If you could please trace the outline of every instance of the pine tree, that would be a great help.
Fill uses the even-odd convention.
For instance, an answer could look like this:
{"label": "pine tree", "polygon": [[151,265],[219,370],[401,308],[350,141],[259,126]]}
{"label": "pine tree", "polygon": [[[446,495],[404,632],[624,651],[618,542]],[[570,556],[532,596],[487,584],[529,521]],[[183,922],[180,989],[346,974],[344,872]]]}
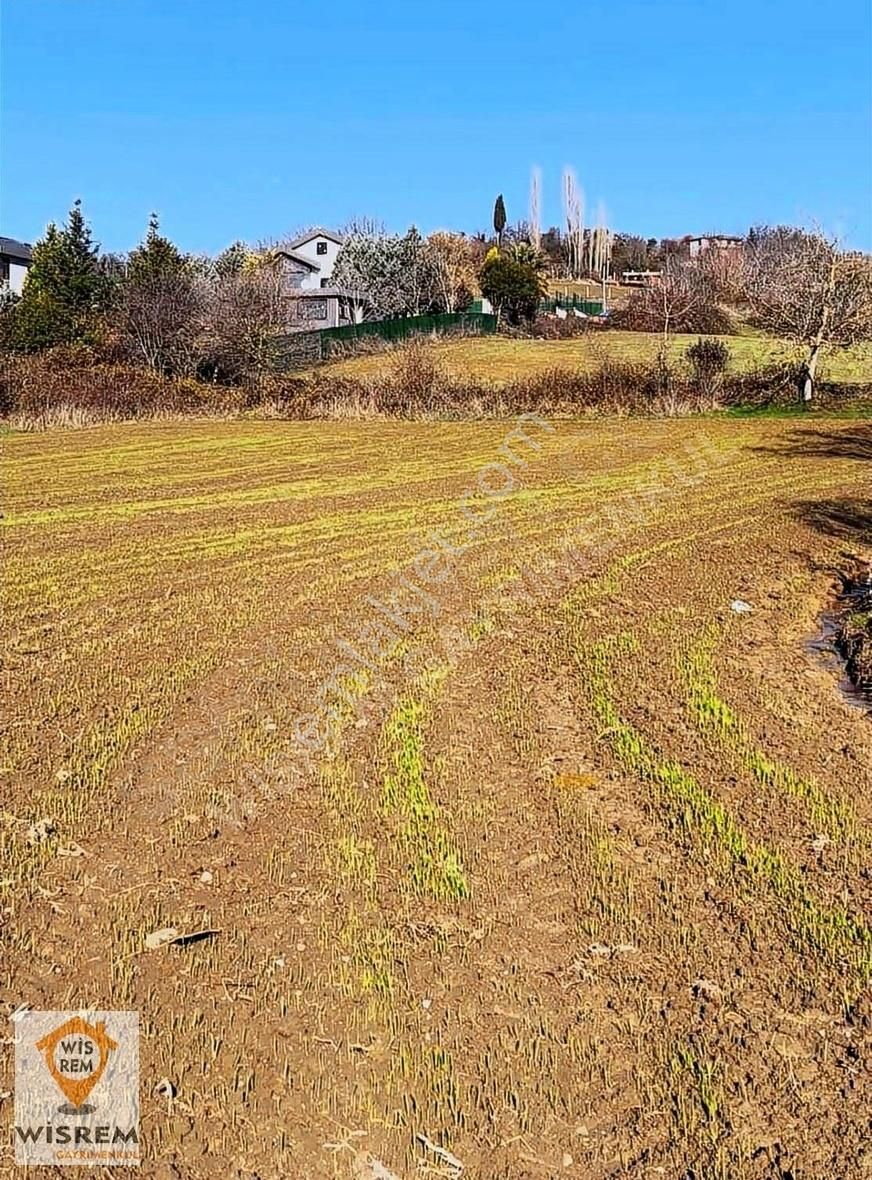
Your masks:
{"label": "pine tree", "polygon": [[33,259],[20,300],[9,313],[9,323],[5,325],[4,337],[10,347],[19,351],[31,352],[61,344],[91,342],[94,337],[100,312],[104,309],[108,286],[98,258],[99,248],[92,240],[90,229],[82,213],[81,202],[77,200],[71,209],[65,226],[59,229],[54,223],[49,224],[43,237],[34,246]]}
{"label": "pine tree", "polygon": [[220,279],[237,277],[252,265],[253,257],[244,243],[237,240],[220,253],[215,260],[214,266],[215,272]]}
{"label": "pine tree", "polygon": [[190,261],[170,240],[160,233],[158,216],[153,212],[150,217],[145,240],[130,253],[128,264],[128,274],[131,280],[136,281],[159,278],[174,278],[183,274],[189,269]]}
{"label": "pine tree", "polygon": [[61,236],[63,244],[61,281],[58,296],[67,306],[74,317],[87,317],[100,308],[105,287],[98,260],[99,248],[93,243],[90,229],[82,214],[81,201],[77,200],[69,212],[67,224]]}
{"label": "pine tree", "polygon": [[502,246],[503,233],[505,229],[507,219],[506,214],[506,210],[503,195],[499,194],[496,199],[494,207],[493,218],[493,226],[497,237],[498,247]]}
{"label": "pine tree", "polygon": [[118,317],[122,342],[132,359],[163,373],[189,373],[195,365],[198,322],[202,301],[202,292],[193,261],[160,232],[157,215],[152,213],[144,241],[130,253],[125,277],[119,288]]}

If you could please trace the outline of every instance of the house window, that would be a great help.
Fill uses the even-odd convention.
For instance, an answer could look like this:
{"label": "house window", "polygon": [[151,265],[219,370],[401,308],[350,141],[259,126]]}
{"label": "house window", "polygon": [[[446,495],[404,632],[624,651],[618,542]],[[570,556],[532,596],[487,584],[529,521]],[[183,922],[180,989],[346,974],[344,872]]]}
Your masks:
{"label": "house window", "polygon": [[0,257],[0,283],[9,283],[10,271],[9,260],[4,257]]}
{"label": "house window", "polygon": [[317,255],[327,255],[327,242],[322,240],[318,240],[316,246],[316,251]]}
{"label": "house window", "polygon": [[320,283],[321,288],[325,288],[329,285],[330,281],[328,278],[321,278]]}
{"label": "house window", "polygon": [[299,316],[300,320],[314,321],[327,319],[327,299],[307,299],[300,301],[299,312]]}

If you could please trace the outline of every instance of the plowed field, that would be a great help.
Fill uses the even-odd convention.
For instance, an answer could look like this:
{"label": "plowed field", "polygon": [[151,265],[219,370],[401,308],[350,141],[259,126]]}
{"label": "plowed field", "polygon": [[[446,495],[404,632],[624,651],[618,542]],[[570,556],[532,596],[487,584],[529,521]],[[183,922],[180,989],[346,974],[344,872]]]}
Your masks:
{"label": "plowed field", "polygon": [[[872,973],[872,719],[839,692],[839,671],[808,648],[840,570],[872,554],[872,427],[858,421],[527,421],[519,423],[211,423],[120,426],[6,439],[4,726],[0,807],[0,1003],[4,1008],[122,1008],[140,1012],[145,1175],[182,1179],[458,1176],[488,1179],[659,1177],[705,1180],[846,1180],[872,1173],[869,986]],[[11,1122],[11,1039],[3,1039],[0,1114]],[[203,936],[184,945],[149,938],[161,929]],[[7,1135],[0,1175],[15,1175]]]}

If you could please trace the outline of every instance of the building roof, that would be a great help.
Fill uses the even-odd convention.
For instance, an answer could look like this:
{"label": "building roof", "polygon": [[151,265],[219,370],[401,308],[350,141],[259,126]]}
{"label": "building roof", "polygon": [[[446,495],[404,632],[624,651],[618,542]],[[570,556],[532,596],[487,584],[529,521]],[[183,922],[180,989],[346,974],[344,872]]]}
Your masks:
{"label": "building roof", "polygon": [[287,258],[300,263],[313,271],[321,270],[319,264],[290,248],[279,248],[274,251],[275,254],[281,257]]}
{"label": "building roof", "polygon": [[342,237],[333,231],[322,227],[314,227],[289,243],[289,248],[293,250],[314,239],[320,237],[326,238],[341,246],[345,240]]}
{"label": "building roof", "polygon": [[30,244],[6,237],[0,235],[0,254],[6,255],[13,258],[28,261],[32,261],[32,248]]}

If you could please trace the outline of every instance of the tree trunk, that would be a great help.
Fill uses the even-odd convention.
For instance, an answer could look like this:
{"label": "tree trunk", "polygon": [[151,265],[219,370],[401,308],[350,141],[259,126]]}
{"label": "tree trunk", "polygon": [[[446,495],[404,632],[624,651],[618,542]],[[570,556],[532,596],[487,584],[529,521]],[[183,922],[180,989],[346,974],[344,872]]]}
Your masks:
{"label": "tree trunk", "polygon": [[814,343],[810,349],[809,355],[802,368],[800,379],[800,392],[802,403],[807,406],[813,401],[817,366],[821,347],[820,343]]}

